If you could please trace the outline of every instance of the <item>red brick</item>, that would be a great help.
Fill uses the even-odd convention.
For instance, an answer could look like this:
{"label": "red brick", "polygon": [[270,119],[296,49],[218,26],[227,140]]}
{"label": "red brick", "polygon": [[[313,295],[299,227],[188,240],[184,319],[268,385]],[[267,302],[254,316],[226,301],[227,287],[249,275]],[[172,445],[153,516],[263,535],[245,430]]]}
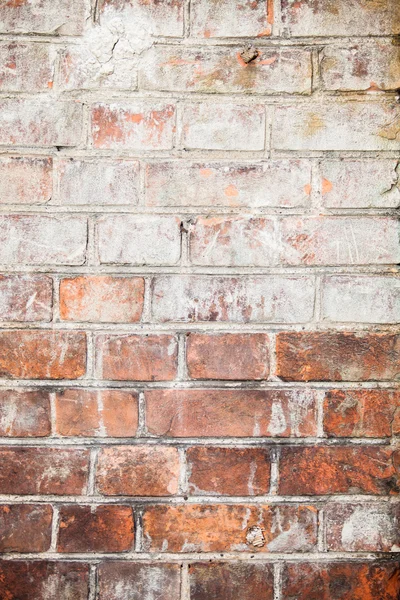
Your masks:
{"label": "red brick", "polygon": [[92,108],[91,131],[94,148],[111,149],[152,150],[169,150],[173,148],[175,129],[175,107],[169,104],[136,102],[132,103],[97,104]]}
{"label": "red brick", "polygon": [[[199,104],[188,104],[183,107],[183,144],[185,149],[214,150],[260,151],[264,149],[265,139],[265,107],[261,105],[239,105],[227,103],[221,104],[212,104],[203,102]],[[236,135],[238,130],[242,132],[241,136]]]}
{"label": "red brick", "polygon": [[272,389],[260,390],[169,389],[169,390],[145,390],[146,408],[146,422],[149,432],[153,435],[169,437],[293,437],[315,436],[317,432],[317,406],[315,394],[310,390],[276,390]]}
{"label": "red brick", "polygon": [[150,90],[162,90],[174,92],[233,93],[250,92],[254,94],[283,93],[311,93],[311,56],[309,50],[297,48],[280,48],[276,50],[269,48],[258,49],[258,56],[249,63],[244,62],[241,53],[244,47],[220,47],[215,46],[198,48],[156,45],[151,48],[139,68],[139,87]]}
{"label": "red brick", "polygon": [[19,378],[24,379],[75,379],[84,375],[86,370],[86,335],[81,332],[51,331],[37,330],[23,331],[13,330],[0,332],[0,376],[9,379]]}
{"label": "red brick", "polygon": [[261,277],[245,276],[235,277],[200,275],[183,275],[165,275],[154,277],[152,285],[152,315],[157,322],[179,321],[188,322],[207,321],[236,322],[242,323],[253,322],[261,323],[266,322],[307,322],[313,318],[314,306],[314,280],[310,277],[276,275],[272,276],[265,275]]}
{"label": "red brick", "polygon": [[[399,232],[399,222],[390,218],[375,218],[358,216],[341,218],[335,217],[314,217],[308,218],[290,217],[282,220],[282,259],[284,263],[292,265],[355,265],[388,264],[400,262],[400,250],[398,242]],[[370,239],[380,239],[380,244],[370,244]]]}
{"label": "red brick", "polygon": [[[148,28],[154,36],[176,37],[183,36],[184,0],[164,0],[160,2],[157,0],[147,0],[144,2],[140,0],[105,0],[100,7],[101,19],[103,20],[109,17],[113,18],[117,17],[123,21],[130,23],[134,16],[139,23],[144,22],[146,30]],[[141,33],[140,26],[138,31]]]}
{"label": "red brick", "polygon": [[293,36],[364,36],[379,36],[400,34],[400,8],[397,0],[385,0],[381,2],[365,2],[361,0],[357,0],[349,5],[348,0],[338,0],[332,5],[331,0],[313,0],[312,4],[307,0],[298,0],[294,3],[290,0],[282,0],[282,19],[288,33]]}
{"label": "red brick", "polygon": [[[364,389],[360,390],[334,390],[327,392],[324,402],[324,430],[328,437],[363,437],[382,438],[397,435],[400,431],[400,392],[380,389]],[[396,416],[398,422],[396,426]]]}
{"label": "red brick", "polygon": [[241,448],[191,447],[187,451],[189,494],[194,495],[220,495],[243,496],[255,496],[268,494],[270,482],[270,451],[259,448]]}
{"label": "red brick", "polygon": [[52,193],[52,158],[22,157],[1,157],[0,162],[0,204],[45,204],[51,199]]}
{"label": "red brick", "polygon": [[276,225],[274,220],[269,218],[246,216],[230,217],[224,216],[222,217],[198,217],[190,227],[190,260],[194,265],[215,266],[243,266],[264,267],[277,265],[279,256],[279,242],[276,231]]}
{"label": "red brick", "polygon": [[144,294],[144,279],[136,277],[87,276],[83,276],[60,280],[60,316],[62,320],[73,321],[128,323],[136,322],[140,320],[143,308]]}
{"label": "red brick", "polygon": [[177,341],[175,337],[166,335],[104,335],[98,337],[96,346],[97,350],[97,367],[100,375],[103,379],[149,381],[173,380],[177,372]]}
{"label": "red brick", "polygon": [[255,0],[255,2],[239,4],[232,0],[227,0],[223,3],[214,3],[210,4],[205,0],[193,0],[191,7],[191,33],[196,37],[259,37],[271,35],[271,25],[273,17],[272,4],[263,0]]}
{"label": "red brick", "polygon": [[54,599],[75,600],[83,600],[87,598],[89,591],[89,567],[86,563],[61,562],[4,560],[0,562],[0,597],[6,600],[46,600]]}
{"label": "red brick", "polygon": [[[317,515],[315,508],[304,506],[299,507],[286,505],[261,506],[247,505],[201,505],[187,504],[185,505],[160,505],[146,508],[143,517],[144,539],[145,550],[153,552],[226,552],[233,551],[246,552],[285,552],[310,551],[315,548]],[[252,527],[259,527],[263,530],[264,546],[255,546],[246,539]]]}
{"label": "red brick", "polygon": [[10,42],[0,44],[0,90],[6,92],[25,92],[34,93],[48,90],[53,87],[55,53],[50,50],[50,44],[35,43],[31,44]]}
{"label": "red brick", "polygon": [[134,523],[132,507],[113,505],[85,506],[71,505],[61,507],[57,551],[62,552],[122,552],[131,550],[134,540]]}
{"label": "red brick", "polygon": [[51,530],[53,510],[51,506],[43,505],[23,505],[13,504],[11,505],[0,505],[0,552],[43,552],[49,550],[51,539]]}
{"label": "red brick", "polygon": [[324,563],[297,563],[285,565],[283,573],[283,587],[282,600],[397,600],[400,589],[400,569],[398,561],[389,561],[385,562],[346,562]]}
{"label": "red brick", "polygon": [[60,193],[60,203],[65,206],[98,205],[105,205],[128,206],[137,205],[139,193],[139,161],[127,160],[104,160],[96,158],[96,163],[88,160],[68,159],[59,161]]}
{"label": "red brick", "polygon": [[69,101],[55,100],[22,98],[8,98],[0,100],[0,145],[45,147],[62,146],[76,146],[80,144],[82,133],[82,105],[76,101]]}
{"label": "red brick", "polygon": [[86,258],[87,234],[87,222],[85,218],[77,217],[65,217],[54,215],[32,215],[0,215],[0,264],[12,266],[33,265],[45,266],[52,265],[82,265]]}
{"label": "red brick", "polygon": [[[181,220],[171,215],[108,215],[98,220],[98,252],[100,263],[105,264],[130,264],[139,266],[148,265],[175,265],[179,262],[181,255],[181,233],[180,228]],[[156,238],[157,244],[153,243]]]}
{"label": "red brick", "polygon": [[99,600],[122,600],[121,593],[131,600],[174,600],[180,597],[180,565],[174,564],[150,564],[136,563],[129,561],[107,561],[99,565]]}
{"label": "red brick", "polygon": [[382,495],[397,494],[400,490],[400,464],[396,452],[389,446],[364,446],[296,447],[286,447],[281,449],[279,485],[279,493],[283,495],[364,494]]}
{"label": "red brick", "polygon": [[134,391],[112,390],[94,390],[72,389],[67,388],[61,392],[57,392],[55,398],[56,424],[56,432],[62,436],[129,437],[136,435],[138,424],[138,394]]}
{"label": "red brick", "polygon": [[268,349],[269,337],[264,334],[222,334],[218,335],[192,334],[187,337],[187,359],[189,376],[195,379],[258,380],[268,379],[269,374],[269,353]]}
{"label": "red brick", "polygon": [[0,309],[2,321],[16,321],[20,322],[35,321],[40,321],[49,322],[52,317],[52,278],[39,275],[0,275]]}
{"label": "red brick", "polygon": [[88,473],[89,452],[87,450],[73,449],[25,447],[2,447],[0,451],[0,494],[19,494],[23,495],[38,494],[69,495],[73,494],[80,495],[86,493],[86,488]]}
{"label": "red brick", "polygon": [[332,503],[327,505],[324,512],[325,516],[326,538],[328,550],[342,552],[370,551],[375,552],[397,552],[400,547],[400,532],[397,525],[400,519],[400,505],[387,503],[353,504],[344,504]]}
{"label": "red brick", "polygon": [[180,465],[179,454],[177,448],[158,446],[119,446],[108,448],[103,448],[100,452],[97,465],[97,487],[99,492],[104,495],[141,496],[170,496],[178,493]]}
{"label": "red brick", "polygon": [[31,391],[3,389],[0,392],[0,436],[5,437],[40,437],[47,436],[51,433],[50,404],[49,393],[40,389]]}
{"label": "red brick", "polygon": [[78,35],[83,33],[84,23],[85,25],[86,7],[80,0],[62,0],[55,4],[50,0],[43,0],[39,3],[33,3],[28,0],[11,0],[6,3],[3,3],[0,9],[0,33],[25,33],[30,34],[34,33],[60,35]]}
{"label": "red brick", "polygon": [[277,337],[277,376],[286,381],[346,381],[391,380],[396,377],[399,370],[400,350],[400,340],[398,335],[390,334],[366,333],[368,334],[311,332],[312,333],[280,333]]}
{"label": "red brick", "polygon": [[[293,207],[308,206],[310,201],[311,183],[311,167],[309,161],[281,159],[262,162],[257,161],[236,163],[215,162],[197,163],[186,162],[182,160],[173,162],[167,161],[146,164],[146,202],[148,206],[181,206],[262,207]],[[187,185],[189,179],[191,184]]]}
{"label": "red brick", "polygon": [[235,600],[239,597],[243,600],[254,600],[258,598],[265,600],[274,600],[273,566],[269,564],[251,564],[242,562],[234,564],[208,562],[210,563],[190,563],[189,568],[190,594],[191,600],[209,600],[214,597],[220,600]]}

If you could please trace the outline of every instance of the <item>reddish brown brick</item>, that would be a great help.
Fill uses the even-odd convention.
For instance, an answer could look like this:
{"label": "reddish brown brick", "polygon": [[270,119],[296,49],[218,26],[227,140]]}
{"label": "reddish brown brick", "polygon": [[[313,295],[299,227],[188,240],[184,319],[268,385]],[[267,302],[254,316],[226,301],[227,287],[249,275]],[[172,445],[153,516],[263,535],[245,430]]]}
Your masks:
{"label": "reddish brown brick", "polygon": [[60,284],[60,316],[62,320],[73,321],[128,323],[139,321],[142,313],[144,296],[144,278],[132,277],[92,276],[82,276],[62,280]]}
{"label": "reddish brown brick", "polygon": [[39,321],[50,322],[52,315],[52,278],[39,275],[0,275],[0,308],[2,321],[17,321],[21,322],[34,321]]}
{"label": "reddish brown brick", "polygon": [[[185,505],[161,505],[149,507],[145,510],[143,521],[145,550],[153,552],[218,552],[239,551],[282,552],[311,551],[315,548],[317,515],[315,509],[307,506],[279,505],[268,506],[240,505],[201,505],[187,504]],[[260,527],[263,531],[264,543],[262,547],[254,546],[247,537],[253,527]]]}
{"label": "reddish brown brick", "polygon": [[177,341],[175,337],[166,335],[105,335],[97,337],[97,366],[100,377],[113,380],[127,380],[148,381],[171,380],[175,378],[177,370]]}
{"label": "reddish brown brick", "polygon": [[18,204],[22,205],[31,204],[45,204],[51,199],[52,193],[52,158],[23,157],[2,157],[0,160],[0,204]]}
{"label": "reddish brown brick", "polygon": [[381,389],[364,389],[360,390],[334,390],[327,392],[324,402],[324,430],[328,437],[366,437],[381,438],[396,435],[400,432],[400,392]]}
{"label": "reddish brown brick", "polygon": [[51,530],[53,510],[51,506],[43,505],[16,505],[0,505],[0,552],[43,552],[49,550],[51,539]]}
{"label": "reddish brown brick", "polygon": [[400,462],[396,453],[390,446],[364,446],[294,447],[282,447],[280,462],[279,493],[286,495],[360,494],[358,493],[385,495],[400,492]]}
{"label": "reddish brown brick", "polygon": [[99,569],[99,600],[122,600],[121,593],[130,600],[174,600],[179,598],[180,594],[180,565],[174,564],[152,564],[152,565],[127,561],[108,561],[100,564]]}
{"label": "reddish brown brick", "polygon": [[17,390],[4,389],[0,391],[0,436],[7,437],[40,437],[49,435],[51,431],[50,410],[50,404],[49,393],[43,390],[26,391],[21,389]]}
{"label": "reddish brown brick", "polygon": [[282,600],[397,600],[400,592],[400,567],[398,561],[372,562],[367,563],[355,562],[315,563],[302,563],[288,564],[284,567],[283,576],[283,587]]}
{"label": "reddish brown brick", "polygon": [[277,337],[277,376],[286,381],[346,381],[391,380],[398,377],[400,361],[400,336],[393,334],[367,333],[340,333],[311,332],[309,333],[280,333]]}
{"label": "reddish brown brick", "polygon": [[193,495],[210,495],[255,496],[269,493],[270,475],[270,451],[260,448],[237,448],[193,447],[188,449],[187,455],[189,478],[189,493]]}
{"label": "reddish brown brick", "polygon": [[0,597],[5,600],[48,600],[52,599],[75,600],[84,600],[88,597],[89,589],[89,567],[86,563],[61,562],[4,560],[0,562]]}
{"label": "reddish brown brick", "polygon": [[61,507],[60,512],[59,532],[57,548],[59,552],[122,552],[131,550],[134,540],[134,523],[132,507],[114,505],[84,506],[72,505]]}
{"label": "reddish brown brick", "polygon": [[259,380],[268,379],[269,373],[269,352],[268,348],[269,340],[268,336],[264,334],[222,334],[218,335],[192,334],[187,337],[187,359],[189,376],[194,379],[224,379],[229,380],[252,379]]}
{"label": "reddish brown brick", "polygon": [[40,330],[18,331],[0,331],[0,377],[11,379],[15,378],[28,379],[74,379],[83,376],[86,370],[86,336],[83,332],[71,331],[48,331]]}
{"label": "reddish brown brick", "polygon": [[399,550],[400,544],[400,532],[398,525],[400,518],[400,504],[380,503],[344,504],[332,503],[325,507],[325,516],[326,538],[328,550],[342,552],[366,551],[377,552],[395,552]]}
{"label": "reddish brown brick", "polygon": [[0,451],[0,494],[19,494],[24,495],[29,494],[80,495],[86,493],[88,473],[89,454],[88,450],[71,449],[24,447],[3,447]]}
{"label": "reddish brown brick", "polygon": [[138,394],[134,391],[112,390],[98,390],[66,389],[57,393],[55,399],[56,423],[56,432],[63,436],[130,437],[136,435],[138,423]]}
{"label": "reddish brown brick", "polygon": [[315,393],[310,390],[226,390],[167,389],[169,390],[146,390],[146,421],[149,432],[154,435],[173,437],[294,437],[315,436],[317,432],[317,406]]}
{"label": "reddish brown brick", "polygon": [[161,496],[170,496],[178,493],[179,476],[180,468],[179,454],[177,448],[162,446],[118,446],[109,448],[103,448],[99,453],[97,468],[97,487],[99,492],[104,495]]}
{"label": "reddish brown brick", "polygon": [[260,564],[239,563],[233,564],[208,562],[210,563],[193,563],[189,565],[190,600],[209,600],[214,597],[220,600],[235,600],[239,597],[243,600],[254,600],[258,598],[265,600],[274,600],[274,585],[273,564]]}

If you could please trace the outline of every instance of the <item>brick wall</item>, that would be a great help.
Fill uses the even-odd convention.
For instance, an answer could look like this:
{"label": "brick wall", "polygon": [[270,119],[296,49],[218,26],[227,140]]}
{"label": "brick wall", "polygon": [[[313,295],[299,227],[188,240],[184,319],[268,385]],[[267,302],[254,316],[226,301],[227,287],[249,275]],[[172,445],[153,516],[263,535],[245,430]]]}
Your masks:
{"label": "brick wall", "polygon": [[8,0],[0,4],[0,442],[0,600],[397,600],[400,596],[399,550],[400,492],[400,354],[399,207],[400,106],[395,95],[400,83],[400,2],[391,0],[98,0],[89,7],[84,0]]}

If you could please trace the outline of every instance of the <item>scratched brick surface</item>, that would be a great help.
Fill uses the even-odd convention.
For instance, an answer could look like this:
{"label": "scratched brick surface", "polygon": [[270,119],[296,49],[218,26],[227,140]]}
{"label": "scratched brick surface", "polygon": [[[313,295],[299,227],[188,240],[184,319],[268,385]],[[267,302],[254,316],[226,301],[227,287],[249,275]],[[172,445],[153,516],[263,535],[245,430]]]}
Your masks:
{"label": "scratched brick surface", "polygon": [[400,596],[400,277],[400,100],[400,0],[5,0],[0,3],[0,554],[0,600],[398,600]]}

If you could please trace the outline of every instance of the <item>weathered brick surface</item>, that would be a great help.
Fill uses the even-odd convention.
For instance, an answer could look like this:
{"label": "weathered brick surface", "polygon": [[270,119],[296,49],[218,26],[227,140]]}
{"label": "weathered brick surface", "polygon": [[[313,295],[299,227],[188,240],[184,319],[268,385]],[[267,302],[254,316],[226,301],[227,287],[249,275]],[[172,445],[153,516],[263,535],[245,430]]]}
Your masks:
{"label": "weathered brick surface", "polygon": [[398,551],[400,539],[398,525],[400,514],[399,504],[359,504],[355,505],[349,504],[343,505],[334,503],[328,505],[325,512],[328,550],[333,551],[380,551],[385,552]]}
{"label": "weathered brick surface", "polygon": [[[200,163],[190,163],[181,161],[150,163],[146,165],[146,201],[149,206],[195,206],[248,207],[252,208],[271,207],[282,207],[292,208],[309,205],[311,188],[311,167],[308,160],[277,160],[262,162],[257,161],[237,163],[218,163],[214,162]],[[389,166],[389,178],[391,186],[393,175]],[[391,161],[392,169],[395,169],[395,162]],[[191,185],[186,185],[189,178]]]}
{"label": "weathered brick surface", "polygon": [[400,395],[398,391],[370,389],[366,390],[333,390],[327,393],[324,400],[324,429],[328,437],[362,437],[383,438],[398,434],[400,430]]}
{"label": "weathered brick surface", "polygon": [[[263,150],[265,142],[265,109],[261,104],[251,105],[205,103],[201,104],[186,104],[183,113],[183,144],[185,149],[194,149],[258,151]],[[238,139],[237,133],[239,129],[242,133]]]}
{"label": "weathered brick surface", "polygon": [[67,206],[82,205],[114,205],[129,206],[138,204],[139,184],[139,166],[137,161],[119,161],[102,160],[94,162],[70,159],[59,162],[60,184],[60,203]]}
{"label": "weathered brick surface", "polygon": [[138,424],[138,395],[135,391],[112,390],[93,390],[73,389],[69,388],[56,393],[55,400],[56,432],[62,436],[73,437],[77,436],[102,437],[130,437],[136,435]]}
{"label": "weathered brick surface", "polygon": [[2,157],[0,160],[0,204],[45,204],[51,199],[52,193],[52,159],[46,158]]}
{"label": "weathered brick surface", "polygon": [[178,564],[158,564],[150,565],[128,561],[124,562],[118,561],[108,561],[101,564],[99,568],[99,600],[121,600],[121,592],[132,600],[143,600],[144,597],[148,600],[171,600],[171,598],[178,598],[180,593],[180,569]]}
{"label": "weathered brick surface", "polygon": [[89,454],[87,450],[73,449],[22,447],[3,447],[0,451],[1,464],[0,479],[0,494],[19,494],[26,495],[32,494],[78,495],[86,493],[89,462]]}
{"label": "weathered brick surface", "polygon": [[236,564],[218,563],[192,563],[189,568],[190,588],[190,598],[193,600],[208,600],[213,597],[219,598],[221,600],[233,600],[239,593],[242,600],[251,600],[256,597],[261,597],[266,600],[273,600],[273,570],[272,565],[266,564],[261,565],[245,563],[241,562]]}
{"label": "weathered brick surface", "polygon": [[2,378],[11,379],[75,379],[84,375],[86,371],[86,335],[81,332],[30,330],[11,330],[0,332],[0,374]]}
{"label": "weathered brick surface", "polygon": [[14,561],[2,560],[0,564],[0,594],[8,600],[28,600],[33,597],[37,600],[48,600],[51,596],[68,600],[81,600],[87,596],[89,589],[89,565],[81,562],[46,561],[42,560],[30,561],[12,560]]}
{"label": "weathered brick surface", "polygon": [[188,322],[207,321],[250,323],[255,322],[307,322],[313,317],[314,285],[312,278],[294,276],[290,277],[273,276],[255,277],[211,277],[199,276],[164,276],[156,277],[153,284],[152,313],[155,320],[159,322],[178,321]]}
{"label": "weathered brick surface", "polygon": [[132,508],[128,506],[109,505],[89,506],[65,505],[60,508],[60,516],[57,548],[59,552],[121,552],[130,550],[134,541],[134,525]]}
{"label": "weathered brick surface", "polygon": [[140,278],[120,278],[109,276],[91,276],[63,279],[60,284],[60,316],[62,320],[84,322],[135,322],[139,321],[142,313],[144,296],[144,280]]}
{"label": "weathered brick surface", "polygon": [[269,373],[269,363],[268,336],[263,334],[231,334],[213,335],[191,334],[187,341],[187,361],[189,377],[194,379],[259,380],[268,379]]}
{"label": "weathered brick surface", "polygon": [[346,332],[329,333],[321,332],[312,332],[308,333],[286,333],[278,334],[277,341],[277,374],[281,379],[289,381],[343,381],[390,380],[397,377],[400,358],[399,338],[396,334],[364,333],[357,334]]}
{"label": "weathered brick surface", "polygon": [[21,390],[5,389],[0,391],[0,435],[3,437],[43,437],[49,435],[51,431],[50,404],[50,400],[49,393],[44,390],[35,390],[29,391]]}
{"label": "weathered brick surface", "polygon": [[[106,264],[159,265],[174,265],[179,261],[181,253],[180,220],[172,216],[110,216],[99,218],[98,225],[98,250],[100,262]],[[157,238],[157,245],[153,242]]]}
{"label": "weathered brick surface", "polygon": [[313,392],[306,390],[228,390],[202,389],[174,390],[146,390],[146,421],[149,432],[153,435],[171,437],[302,437],[315,436],[317,425],[316,397]]}
{"label": "weathered brick surface", "polygon": [[0,553],[0,600],[399,600],[400,356],[399,234],[400,178],[400,3],[396,0],[6,0],[0,4],[0,331]]}
{"label": "weathered brick surface", "polygon": [[0,545],[0,552],[42,552],[48,550],[50,546],[51,537],[52,510],[51,506],[41,505],[5,505],[0,505],[0,530],[1,534]]}
{"label": "weathered brick surface", "polygon": [[20,322],[39,321],[47,322],[51,320],[52,314],[52,279],[46,276],[36,275],[12,275],[10,276],[0,276],[0,308],[2,321],[16,321]]}
{"label": "weathered brick surface", "polygon": [[147,54],[139,70],[139,80],[142,87],[146,89],[176,92],[187,91],[211,93],[277,93],[281,92],[292,93],[311,93],[311,52],[299,48],[275,51],[270,49],[261,49],[253,62],[246,63],[241,56],[242,47],[231,47],[228,53],[226,48],[219,49],[212,47],[187,49],[171,48],[167,46],[156,46]]}
{"label": "weathered brick surface", "polygon": [[279,490],[281,494],[296,495],[350,494],[355,493],[378,495],[399,494],[400,472],[398,457],[391,446],[374,446],[290,447],[282,449],[280,464],[280,475]]}
{"label": "weathered brick surface", "polygon": [[[309,506],[277,505],[207,505],[185,504],[187,505],[153,506],[146,509],[143,518],[145,549],[151,551],[190,552],[220,552],[227,551],[246,552],[279,552],[312,551],[316,546],[316,509]],[[259,526],[263,531],[263,546],[256,546],[248,540],[250,528]]]}
{"label": "weathered brick surface", "polygon": [[175,378],[177,370],[177,338],[167,335],[132,335],[112,336],[104,335],[97,338],[97,365],[99,376],[105,379],[149,381],[171,380]]}
{"label": "weathered brick surface", "polygon": [[268,450],[256,448],[237,449],[231,448],[218,448],[194,447],[188,449],[187,456],[189,475],[189,494],[194,495],[224,495],[251,496],[264,495],[269,492],[270,476],[270,456]]}
{"label": "weathered brick surface", "polygon": [[348,563],[344,562],[326,563],[294,563],[286,565],[283,575],[283,600],[375,600],[379,597],[383,600],[396,600],[400,589],[400,569],[397,561],[366,563],[358,562]]}
{"label": "weathered brick surface", "polygon": [[97,488],[103,495],[144,496],[170,496],[178,493],[179,473],[179,457],[177,449],[169,447],[127,446],[114,447],[102,449],[99,457],[98,464]]}

